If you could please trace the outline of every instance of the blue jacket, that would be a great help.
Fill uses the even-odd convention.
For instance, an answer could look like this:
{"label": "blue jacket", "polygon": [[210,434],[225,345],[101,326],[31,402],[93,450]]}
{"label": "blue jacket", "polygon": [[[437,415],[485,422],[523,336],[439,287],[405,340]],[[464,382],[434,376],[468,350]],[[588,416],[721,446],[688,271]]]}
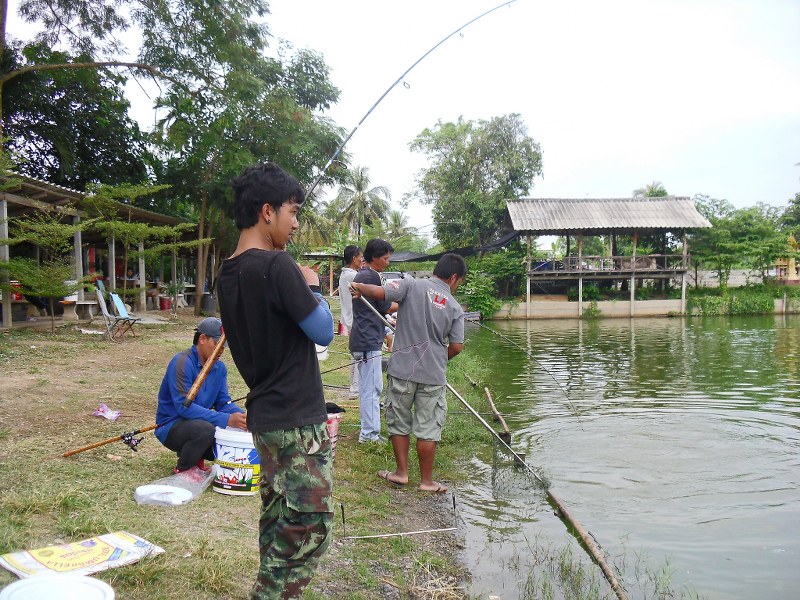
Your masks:
{"label": "blue jacket", "polygon": [[202,419],[222,428],[227,426],[229,414],[244,411],[232,402],[227,386],[227,369],[221,361],[217,361],[210,370],[193,403],[187,408],[183,408],[183,402],[202,367],[196,347],[192,347],[175,355],[170,362],[159,390],[156,424],[162,425],[155,430],[156,437],[164,443],[173,424],[179,419]]}

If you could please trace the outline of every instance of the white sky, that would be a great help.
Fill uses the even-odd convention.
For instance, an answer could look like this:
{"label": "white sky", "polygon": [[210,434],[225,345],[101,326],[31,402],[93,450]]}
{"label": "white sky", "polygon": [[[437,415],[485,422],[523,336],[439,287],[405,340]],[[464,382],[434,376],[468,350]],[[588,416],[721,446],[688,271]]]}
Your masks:
{"label": "white sky", "polygon": [[[462,117],[474,120],[520,112],[532,137],[542,146],[544,178],[535,179],[531,197],[624,197],[653,180],[661,181],[671,194],[693,196],[696,192],[730,200],[737,207],[751,206],[760,201],[783,207],[800,186],[800,96],[800,1],[791,0],[519,0],[477,21],[439,47],[418,66],[374,109],[347,146],[355,164],[369,167],[372,184],[388,186],[395,204],[413,187],[415,174],[426,164],[423,156],[409,152],[408,144],[423,128]],[[273,0],[268,23],[273,36],[322,53],[331,70],[331,80],[342,92],[340,101],[328,114],[349,132],[381,95],[414,62],[441,39],[471,19],[500,4],[500,0],[409,0],[393,3],[376,0]],[[135,87],[130,87],[138,118],[147,129],[154,115]],[[413,205],[407,210],[412,226],[425,227],[430,225],[430,208]],[[15,34],[13,19],[8,32]]]}

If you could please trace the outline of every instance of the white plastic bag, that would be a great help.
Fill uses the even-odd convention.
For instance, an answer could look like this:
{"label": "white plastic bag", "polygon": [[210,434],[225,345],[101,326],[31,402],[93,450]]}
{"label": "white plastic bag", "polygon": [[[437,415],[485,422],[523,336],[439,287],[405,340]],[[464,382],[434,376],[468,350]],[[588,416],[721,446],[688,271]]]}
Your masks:
{"label": "white plastic bag", "polygon": [[214,469],[207,471],[194,467],[186,471],[157,480],[147,485],[140,486],[135,490],[134,497],[139,505],[146,504],[150,505],[173,506],[185,504],[197,498],[211,483],[214,477]]}

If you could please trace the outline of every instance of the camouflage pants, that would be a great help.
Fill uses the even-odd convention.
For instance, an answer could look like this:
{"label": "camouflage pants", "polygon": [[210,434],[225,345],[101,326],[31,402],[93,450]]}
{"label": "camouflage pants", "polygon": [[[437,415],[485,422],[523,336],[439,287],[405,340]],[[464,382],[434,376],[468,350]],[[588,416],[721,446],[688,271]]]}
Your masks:
{"label": "camouflage pants", "polygon": [[280,600],[300,598],[303,590],[312,578],[316,565],[329,546],[333,517],[332,487],[333,469],[331,446],[326,424],[322,423],[293,429],[252,434],[260,460],[261,472],[260,488],[262,503],[259,526],[260,565],[257,579],[250,593],[249,600]]}

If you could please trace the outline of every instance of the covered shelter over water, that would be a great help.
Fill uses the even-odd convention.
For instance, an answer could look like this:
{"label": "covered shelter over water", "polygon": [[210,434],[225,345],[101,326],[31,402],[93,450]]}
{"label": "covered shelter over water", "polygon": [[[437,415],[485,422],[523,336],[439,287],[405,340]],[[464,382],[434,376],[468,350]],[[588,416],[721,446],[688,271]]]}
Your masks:
{"label": "covered shelter over water", "polygon": [[[634,295],[637,280],[681,279],[680,311],[685,313],[686,297],[686,274],[689,268],[689,259],[687,234],[691,230],[711,227],[711,223],[698,212],[692,200],[687,197],[668,196],[603,199],[522,198],[507,201],[504,230],[527,236],[528,246],[526,290],[526,316],[530,318],[531,296],[531,282],[578,281],[578,315],[582,314],[583,281],[613,280],[630,282],[629,315],[634,316],[636,303]],[[621,235],[629,236],[632,241],[632,255],[587,256],[583,252],[584,238],[588,236],[609,236],[613,238]],[[551,260],[534,265],[531,260],[531,237],[546,235],[567,237],[567,251],[563,261]],[[682,238],[682,254],[637,254],[637,243],[644,234],[668,234]],[[577,240],[577,252],[570,253],[570,238]]]}

